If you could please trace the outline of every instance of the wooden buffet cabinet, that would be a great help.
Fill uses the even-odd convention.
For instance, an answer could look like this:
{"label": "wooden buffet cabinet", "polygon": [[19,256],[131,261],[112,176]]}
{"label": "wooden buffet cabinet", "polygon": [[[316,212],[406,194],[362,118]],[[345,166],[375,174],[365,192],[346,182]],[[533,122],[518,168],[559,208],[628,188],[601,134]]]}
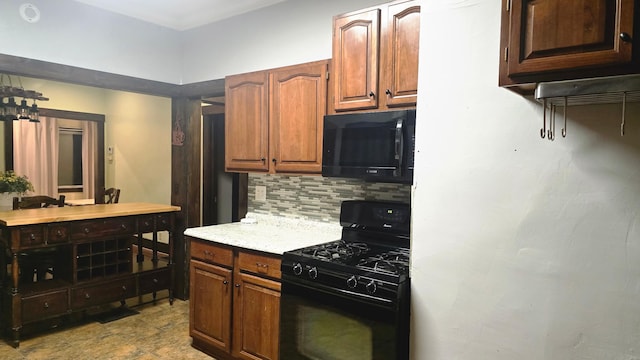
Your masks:
{"label": "wooden buffet cabinet", "polygon": [[[124,304],[126,299],[144,294],[153,293],[154,299],[157,291],[168,289],[170,302],[173,302],[173,252],[171,242],[174,226],[174,213],[181,209],[176,206],[142,203],[120,203],[70,207],[33,209],[0,212],[0,245],[3,249],[2,264],[2,323],[6,330],[11,332],[13,346],[19,346],[20,335],[25,325],[37,324],[44,320],[59,319],[76,312],[118,301]],[[165,257],[158,256],[158,231],[169,231],[169,254]],[[143,253],[142,234],[152,233],[151,258]],[[137,254],[132,251],[132,244],[137,242],[138,248]],[[48,274],[35,273],[43,266]]]}
{"label": "wooden buffet cabinet", "polygon": [[189,237],[191,246],[190,287],[190,334],[193,340],[192,345],[196,348],[220,359],[278,359],[279,353],[280,281],[280,256],[242,249]]}

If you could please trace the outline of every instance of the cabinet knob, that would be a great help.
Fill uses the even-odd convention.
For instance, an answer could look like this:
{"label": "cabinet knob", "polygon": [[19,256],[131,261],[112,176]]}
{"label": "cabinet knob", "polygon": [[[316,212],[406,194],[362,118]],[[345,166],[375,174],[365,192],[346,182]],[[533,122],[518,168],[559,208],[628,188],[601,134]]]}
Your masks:
{"label": "cabinet knob", "polygon": [[262,157],[264,158],[261,158],[261,160],[264,164],[266,160],[266,158]]}
{"label": "cabinet knob", "polygon": [[228,285],[229,282],[226,280],[224,280],[223,283],[224,285]]}
{"label": "cabinet knob", "polygon": [[369,97],[374,97],[375,95],[375,94],[372,90],[369,94]]}
{"label": "cabinet knob", "polygon": [[57,230],[56,232],[56,236],[61,237],[63,234],[61,230]]}
{"label": "cabinet knob", "polygon": [[85,234],[88,234],[90,231],[91,230],[87,227],[86,226],[83,230]]}
{"label": "cabinet knob", "polygon": [[632,38],[631,37],[628,33],[624,32],[623,32],[619,34],[621,40],[625,42],[632,42]]}
{"label": "cabinet knob", "polygon": [[45,302],[43,305],[44,308],[47,309],[49,308],[49,306],[48,302]]}
{"label": "cabinet knob", "polygon": [[276,158],[272,158],[272,162],[275,164],[277,162]]}
{"label": "cabinet knob", "polygon": [[241,287],[240,286],[239,282],[238,284],[237,282],[234,286],[237,288]]}
{"label": "cabinet knob", "polygon": [[123,285],[122,287],[122,291],[125,292],[126,292],[127,288],[127,287]]}
{"label": "cabinet knob", "polygon": [[386,89],[385,94],[387,95],[391,95],[391,91],[388,89]]}
{"label": "cabinet knob", "polygon": [[91,297],[89,293],[85,293],[85,299],[90,299],[90,297]]}

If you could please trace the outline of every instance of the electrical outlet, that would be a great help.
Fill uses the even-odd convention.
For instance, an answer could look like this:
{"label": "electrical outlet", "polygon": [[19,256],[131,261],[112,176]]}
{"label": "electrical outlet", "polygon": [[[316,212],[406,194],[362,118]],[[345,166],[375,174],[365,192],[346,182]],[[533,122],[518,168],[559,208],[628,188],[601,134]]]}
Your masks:
{"label": "electrical outlet", "polygon": [[255,200],[258,201],[266,201],[266,186],[256,186],[255,189]]}

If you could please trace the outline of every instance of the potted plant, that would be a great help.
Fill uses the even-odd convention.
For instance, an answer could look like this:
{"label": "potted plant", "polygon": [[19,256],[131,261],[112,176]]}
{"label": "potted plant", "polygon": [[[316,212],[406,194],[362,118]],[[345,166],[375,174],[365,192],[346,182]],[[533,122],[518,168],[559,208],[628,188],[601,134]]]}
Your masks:
{"label": "potted plant", "polygon": [[13,197],[23,195],[29,191],[35,191],[32,184],[25,175],[19,176],[10,170],[11,171],[0,172],[0,211],[11,210],[12,206]]}

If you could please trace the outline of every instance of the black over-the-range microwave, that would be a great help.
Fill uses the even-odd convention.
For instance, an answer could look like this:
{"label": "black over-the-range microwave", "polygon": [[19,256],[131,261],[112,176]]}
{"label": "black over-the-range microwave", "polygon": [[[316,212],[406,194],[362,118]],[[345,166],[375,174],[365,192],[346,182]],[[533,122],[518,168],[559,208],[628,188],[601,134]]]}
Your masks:
{"label": "black over-the-range microwave", "polygon": [[375,182],[387,182],[412,184],[414,168],[415,128],[415,109],[404,110],[328,115],[324,116],[322,176],[329,177],[357,178]]}

